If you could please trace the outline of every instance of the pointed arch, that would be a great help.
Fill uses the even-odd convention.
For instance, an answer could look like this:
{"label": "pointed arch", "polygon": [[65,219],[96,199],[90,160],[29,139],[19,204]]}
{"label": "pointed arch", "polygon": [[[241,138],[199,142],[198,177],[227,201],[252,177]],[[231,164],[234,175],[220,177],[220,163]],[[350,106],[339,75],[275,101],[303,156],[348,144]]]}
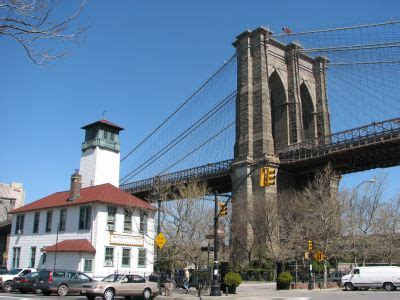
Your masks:
{"label": "pointed arch", "polygon": [[311,139],[315,138],[315,111],[310,92],[305,82],[303,82],[300,86],[301,105],[302,113],[302,119],[303,135],[304,139]]}
{"label": "pointed arch", "polygon": [[284,85],[277,71],[274,71],[269,78],[270,99],[271,105],[272,134],[274,141],[274,147],[279,148],[288,145],[289,141],[288,127],[288,110],[287,99]]}

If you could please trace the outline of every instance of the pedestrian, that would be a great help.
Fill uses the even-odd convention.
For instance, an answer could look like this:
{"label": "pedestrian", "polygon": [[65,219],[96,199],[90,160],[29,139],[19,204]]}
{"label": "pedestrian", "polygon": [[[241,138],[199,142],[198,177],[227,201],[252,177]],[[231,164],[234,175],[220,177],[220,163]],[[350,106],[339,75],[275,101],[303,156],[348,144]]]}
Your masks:
{"label": "pedestrian", "polygon": [[189,288],[190,274],[188,268],[184,268],[184,275],[183,282],[183,286],[186,291],[186,294],[190,293],[189,292]]}

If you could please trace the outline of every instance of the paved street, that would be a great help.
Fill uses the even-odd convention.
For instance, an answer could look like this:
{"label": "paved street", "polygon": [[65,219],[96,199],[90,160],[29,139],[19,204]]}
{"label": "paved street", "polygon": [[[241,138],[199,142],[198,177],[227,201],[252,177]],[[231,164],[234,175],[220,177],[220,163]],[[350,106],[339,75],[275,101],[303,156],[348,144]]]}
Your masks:
{"label": "paved street", "polygon": [[[202,295],[202,299],[247,299],[287,300],[339,300],[337,299],[362,300],[392,300],[400,298],[400,291],[388,292],[381,290],[359,291],[347,292],[340,289],[320,290],[309,291],[307,290],[275,291],[273,283],[244,283],[237,289],[237,294],[219,297],[213,297],[207,296],[208,292],[204,293],[207,295]],[[0,293],[0,299],[54,299],[77,300],[86,299],[85,297],[79,296],[69,296],[65,297],[51,296],[47,296],[28,294],[22,296],[21,294],[12,294]],[[198,299],[196,290],[192,289],[190,294],[184,294],[184,290],[179,290],[175,291],[172,297],[162,296],[157,297],[157,299]]]}

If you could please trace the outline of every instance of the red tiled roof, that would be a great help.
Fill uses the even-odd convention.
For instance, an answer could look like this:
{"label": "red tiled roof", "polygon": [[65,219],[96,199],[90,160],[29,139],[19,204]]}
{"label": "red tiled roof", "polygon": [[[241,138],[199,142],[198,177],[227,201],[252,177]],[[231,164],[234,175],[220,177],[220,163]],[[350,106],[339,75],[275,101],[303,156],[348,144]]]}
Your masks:
{"label": "red tiled roof", "polygon": [[68,201],[69,197],[69,191],[57,192],[48,196],[14,210],[10,213],[17,213],[65,206],[85,204],[93,202],[97,202],[111,204],[119,206],[142,208],[148,210],[155,210],[157,209],[147,202],[120,189],[108,183],[80,189],[80,198],[73,201]]}
{"label": "red tiled roof", "polygon": [[51,246],[45,247],[44,251],[49,252],[83,252],[94,253],[97,251],[87,239],[73,239],[71,240],[65,240]]}
{"label": "red tiled roof", "polygon": [[94,125],[99,124],[103,124],[111,126],[116,128],[121,131],[125,129],[121,127],[120,126],[113,123],[107,120],[103,119],[100,120],[95,122],[84,126],[80,129],[85,129]]}

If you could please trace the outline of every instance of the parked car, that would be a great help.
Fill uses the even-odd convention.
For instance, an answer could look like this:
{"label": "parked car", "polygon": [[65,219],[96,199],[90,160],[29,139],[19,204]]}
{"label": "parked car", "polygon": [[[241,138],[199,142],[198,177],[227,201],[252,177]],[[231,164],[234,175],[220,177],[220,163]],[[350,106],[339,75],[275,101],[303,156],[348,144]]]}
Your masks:
{"label": "parked car", "polygon": [[74,271],[70,270],[40,270],[38,276],[37,285],[37,289],[40,289],[44,295],[49,295],[54,292],[61,296],[65,296],[69,293],[79,293],[81,289],[81,284],[88,283],[94,281],[89,276],[81,272]]}
{"label": "parked car", "polygon": [[11,292],[12,290],[13,279],[16,277],[21,277],[32,272],[36,272],[38,270],[31,268],[26,268],[22,269],[18,268],[19,269],[13,269],[8,272],[8,273],[0,275],[0,287],[2,288],[3,292]]}
{"label": "parked car", "polygon": [[144,278],[142,276],[129,274],[128,275],[120,274],[112,274],[99,281],[88,284],[83,284],[82,286],[81,295],[86,296],[88,300],[94,300],[96,296],[101,296],[105,299],[114,299],[115,296],[141,296],[145,299],[149,299],[153,297],[157,296],[157,283],[152,282],[148,281]]}
{"label": "parked car", "polygon": [[12,287],[12,291],[14,291],[19,290],[21,294],[23,294],[29,292],[41,293],[41,290],[36,287],[38,275],[38,272],[32,272],[20,277],[15,277],[13,280]]}
{"label": "parked car", "polygon": [[349,274],[342,277],[341,280],[342,286],[344,286],[345,290],[350,291],[358,289],[362,289],[366,290],[370,288],[382,288],[388,291],[394,290],[400,286],[400,267],[394,266],[373,266],[369,267],[358,267],[353,269]]}

